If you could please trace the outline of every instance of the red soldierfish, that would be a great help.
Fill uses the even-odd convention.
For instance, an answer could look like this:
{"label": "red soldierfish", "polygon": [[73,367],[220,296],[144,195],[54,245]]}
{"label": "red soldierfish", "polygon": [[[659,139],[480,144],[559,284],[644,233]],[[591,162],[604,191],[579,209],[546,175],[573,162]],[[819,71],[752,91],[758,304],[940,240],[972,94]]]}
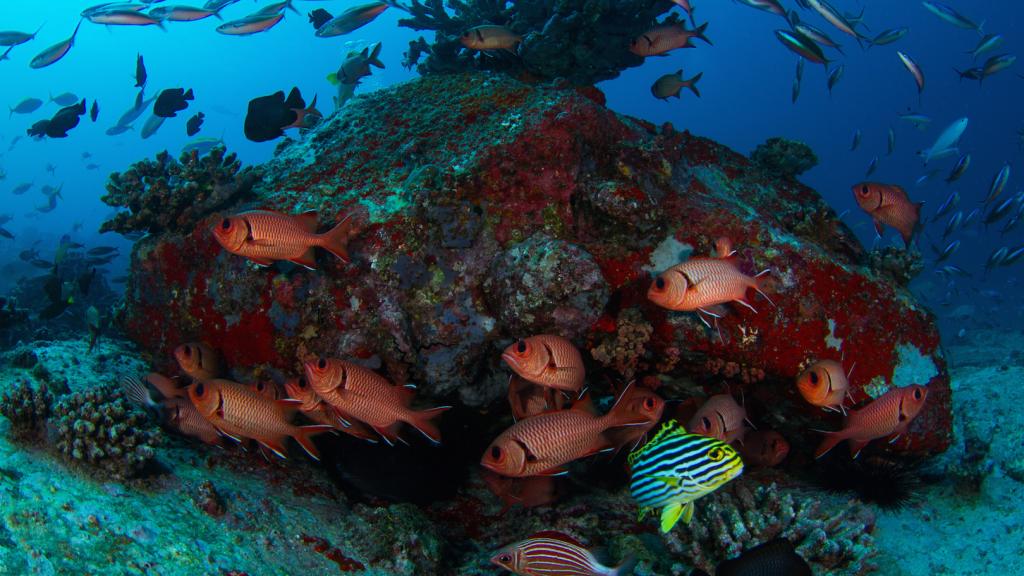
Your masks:
{"label": "red soldierfish", "polygon": [[828,410],[832,410],[845,413],[844,402],[848,394],[849,384],[848,376],[839,362],[832,360],[820,360],[810,366],[798,376],[796,383],[799,391],[805,400],[812,405]]}
{"label": "red soldierfish", "polygon": [[482,51],[497,50],[503,50],[513,53],[518,45],[522,42],[522,37],[504,26],[488,25],[480,25],[465,31],[460,38],[461,43],[468,48]]}
{"label": "red soldierfish", "polygon": [[747,434],[739,450],[743,461],[746,465],[765,467],[773,467],[781,463],[788,455],[790,448],[789,444],[781,434],[773,430],[756,430]]}
{"label": "red soldierfish", "polygon": [[569,409],[556,412],[543,413],[518,422],[498,436],[484,453],[481,463],[485,468],[502,475],[512,477],[564,474],[564,464],[601,452],[613,450],[613,445],[604,433],[609,429],[622,426],[637,426],[647,424],[647,420],[638,418],[626,412],[620,401],[604,416],[597,416],[587,394]]}
{"label": "red soldierfish", "polygon": [[293,216],[271,211],[255,210],[227,217],[212,228],[215,238],[229,252],[245,257],[262,266],[268,266],[278,260],[286,260],[315,270],[314,247],[322,247],[344,261],[348,262],[347,242],[355,232],[352,218],[347,217],[326,233],[317,234],[318,220],[316,212],[308,212]]}
{"label": "red soldierfish", "polygon": [[188,388],[189,397],[201,415],[222,433],[237,440],[252,439],[283,458],[287,458],[286,438],[292,436],[312,458],[319,459],[318,450],[312,442],[312,436],[334,429],[329,425],[296,426],[290,423],[300,402],[296,400],[273,400],[259,395],[246,385],[222,379],[196,382]]}
{"label": "red soldierfish", "polygon": [[585,370],[580,353],[570,341],[560,336],[550,335],[538,335],[519,340],[506,348],[501,357],[516,374],[535,384],[567,392],[579,392],[583,386],[585,375]]}
{"label": "red soldierfish", "polygon": [[552,394],[552,389],[535,384],[514,373],[510,375],[509,384],[508,398],[513,417],[516,421],[548,411],[565,409],[570,402],[563,394]]}
{"label": "red soldierfish", "polygon": [[545,531],[534,534],[525,540],[505,547],[492,556],[491,562],[516,574],[526,576],[618,576],[631,573],[635,560],[630,558],[618,567],[608,567],[598,562],[594,555],[575,539],[563,533],[551,531]]}
{"label": "red soldierfish", "polygon": [[630,52],[643,57],[663,54],[677,48],[695,48],[691,40],[694,36],[710,44],[711,43],[704,34],[708,24],[703,24],[695,29],[690,30],[682,23],[658,25],[631,41]]}
{"label": "red soldierfish", "polygon": [[886,225],[893,227],[899,232],[904,241],[906,246],[910,245],[919,223],[920,212],[923,202],[915,203],[911,202],[903,188],[896,185],[890,185],[873,182],[864,182],[854,185],[852,191],[859,206],[872,217],[875,227],[876,233],[881,236]]}
{"label": "red soldierfish", "polygon": [[376,442],[378,437],[375,433],[363,424],[350,418],[343,421],[339,418],[336,411],[323,401],[312,389],[305,378],[294,378],[285,382],[286,391],[290,397],[298,400],[302,403],[299,408],[305,417],[319,424],[331,425],[340,431],[355,437],[372,442]]}
{"label": "red soldierfish", "polygon": [[487,471],[483,471],[483,478],[489,490],[502,501],[503,506],[499,514],[504,514],[513,506],[518,505],[528,508],[552,504],[557,498],[555,479],[547,476],[542,476],[522,478],[510,478]]}
{"label": "red soldierfish", "polygon": [[196,380],[206,380],[218,377],[221,373],[222,369],[219,353],[205,343],[193,342],[180,345],[174,350],[174,355],[180,367],[187,375]]}
{"label": "red soldierfish", "polygon": [[[731,257],[702,258],[695,257],[670,268],[656,277],[649,288],[647,298],[661,307],[677,311],[695,311],[714,317],[720,316],[709,309],[717,305],[734,302],[753,309],[746,301],[746,291],[752,288],[771,302],[761,289],[761,277],[769,271],[764,271],[752,277],[741,272]],[[718,250],[728,250],[727,254],[732,254],[731,244],[720,239],[717,243],[721,245]]]}
{"label": "red soldierfish", "polygon": [[892,435],[892,442],[905,432],[924,405],[928,392],[925,386],[913,385],[906,387],[892,389],[876,399],[862,409],[849,411],[842,430],[833,432],[825,431],[826,437],[816,451],[815,457],[820,458],[843,440],[849,440],[851,455],[855,458],[866,445],[872,440]]}
{"label": "red soldierfish", "polygon": [[747,418],[745,408],[736,402],[734,398],[728,394],[710,396],[689,421],[686,428],[689,432],[715,438],[724,442],[730,443],[736,440],[742,441],[747,431],[747,427],[743,424]]}
{"label": "red soldierfish", "polygon": [[634,385],[628,387],[620,401],[623,405],[623,412],[646,422],[641,425],[625,427],[608,430],[605,434],[617,449],[627,448],[632,450],[642,441],[644,437],[661,419],[666,402],[655,392],[645,387]]}
{"label": "red soldierfish", "polygon": [[389,443],[399,439],[398,430],[403,422],[412,426],[436,444],[441,441],[440,431],[432,420],[451,407],[446,406],[423,410],[414,410],[409,406],[415,393],[411,387],[394,385],[384,377],[364,367],[337,359],[320,358],[305,364],[306,376],[313,390],[330,405],[336,409],[340,417],[346,420],[350,417],[369,425]]}
{"label": "red soldierfish", "polygon": [[207,444],[216,445],[222,445],[222,437],[214,425],[201,415],[190,399],[186,398],[170,398],[162,402],[163,412],[168,425],[183,435],[195,438]]}

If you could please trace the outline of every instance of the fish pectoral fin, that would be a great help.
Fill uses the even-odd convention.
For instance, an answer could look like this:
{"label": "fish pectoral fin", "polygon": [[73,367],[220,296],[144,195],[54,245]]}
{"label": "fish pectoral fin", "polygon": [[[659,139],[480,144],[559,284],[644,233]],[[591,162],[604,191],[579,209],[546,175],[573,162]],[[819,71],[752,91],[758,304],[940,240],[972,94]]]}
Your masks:
{"label": "fish pectoral fin", "polygon": [[684,523],[688,523],[692,519],[693,509],[693,503],[689,502],[685,504],[674,503],[663,508],[660,520],[660,526],[662,533],[668,533],[682,517]]}
{"label": "fish pectoral fin", "polygon": [[250,260],[259,266],[266,267],[273,266],[274,261],[269,259],[263,258],[253,257],[249,257]]}
{"label": "fish pectoral fin", "polygon": [[297,257],[289,259],[290,262],[304,267],[311,270],[315,270],[316,268],[315,255],[312,247],[310,247],[301,255]]}
{"label": "fish pectoral fin", "polygon": [[568,470],[563,466],[553,468],[549,469],[536,474],[533,476],[560,476],[568,474]]}
{"label": "fish pectoral fin", "polygon": [[667,485],[674,488],[679,486],[679,478],[672,476],[658,476],[653,478],[654,479]]}
{"label": "fish pectoral fin", "polygon": [[882,237],[884,230],[884,223],[878,218],[873,219],[874,228],[878,237]]}
{"label": "fish pectoral fin", "polygon": [[263,439],[257,439],[257,442],[263,447],[271,451],[283,459],[287,459],[287,449],[282,438],[265,438]]}

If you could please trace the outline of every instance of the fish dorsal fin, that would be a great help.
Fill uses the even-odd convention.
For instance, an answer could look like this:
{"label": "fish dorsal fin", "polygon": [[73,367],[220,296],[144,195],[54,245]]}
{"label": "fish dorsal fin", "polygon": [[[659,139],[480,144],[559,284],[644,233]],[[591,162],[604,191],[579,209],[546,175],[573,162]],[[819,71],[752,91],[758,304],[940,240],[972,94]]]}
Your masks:
{"label": "fish dorsal fin", "polygon": [[597,411],[593,404],[591,396],[588,390],[585,390],[581,396],[575,401],[571,407],[572,410],[580,410],[593,415],[597,415]]}
{"label": "fish dorsal fin", "polygon": [[627,459],[627,462],[631,468],[638,459],[649,450],[656,446],[666,438],[673,435],[678,435],[687,434],[686,430],[678,421],[673,419],[663,424],[659,430],[647,443],[630,453]]}
{"label": "fish dorsal fin", "polygon": [[531,539],[543,538],[562,541],[585,549],[584,545],[569,535],[556,531],[550,530],[542,531],[529,535]]}
{"label": "fish dorsal fin", "polygon": [[294,216],[293,215],[294,220],[299,227],[311,234],[315,234],[319,225],[318,214],[316,211],[308,211]]}

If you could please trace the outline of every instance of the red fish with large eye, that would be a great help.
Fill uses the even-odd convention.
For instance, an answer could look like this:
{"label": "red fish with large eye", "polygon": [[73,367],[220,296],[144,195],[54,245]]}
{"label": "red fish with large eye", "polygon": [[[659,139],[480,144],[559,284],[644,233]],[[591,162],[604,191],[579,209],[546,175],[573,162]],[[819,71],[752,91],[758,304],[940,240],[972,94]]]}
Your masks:
{"label": "red fish with large eye", "polygon": [[821,430],[826,436],[815,453],[815,457],[819,458],[829,451],[841,441],[848,440],[852,457],[856,458],[864,447],[872,440],[890,436],[890,442],[894,442],[899,436],[906,432],[910,424],[922,409],[928,394],[927,386],[913,385],[907,387],[891,389],[860,410],[849,410],[842,430],[833,432]]}
{"label": "red fish with large eye", "polygon": [[578,393],[584,387],[585,371],[582,358],[577,348],[567,339],[560,336],[546,334],[534,336],[519,340],[506,348],[502,354],[502,358],[516,374],[535,384],[562,391]]}
{"label": "red fish with large eye", "polygon": [[661,420],[664,410],[665,402],[657,393],[643,386],[631,385],[626,390],[620,401],[623,405],[624,413],[630,414],[638,419],[642,419],[647,422],[641,425],[618,428],[607,431],[606,435],[617,449],[627,448],[631,449],[638,445],[649,431]]}
{"label": "red fish with large eye", "polygon": [[274,400],[258,394],[249,386],[222,379],[195,382],[188,390],[189,397],[200,414],[222,433],[237,440],[252,439],[283,458],[287,456],[285,441],[288,436],[293,437],[311,457],[319,459],[318,451],[312,441],[312,436],[331,430],[331,425],[296,426],[290,423],[300,402],[292,399]]}
{"label": "red fish with large eye", "polygon": [[694,29],[687,29],[684,23],[675,23],[657,25],[640,36],[633,39],[629,49],[633,54],[644,57],[663,54],[671,50],[679,48],[693,48],[697,47],[692,43],[692,38],[698,38],[710,44],[711,43],[704,34],[709,24],[705,23]]}
{"label": "red fish with large eye", "polygon": [[747,417],[745,409],[729,394],[713,395],[703,404],[689,421],[686,428],[690,432],[716,438],[724,442],[730,443],[736,440],[742,441],[747,431]]}
{"label": "red fish with large eye", "polygon": [[349,417],[367,424],[389,443],[399,440],[398,433],[402,423],[409,424],[435,443],[441,442],[441,433],[432,420],[451,407],[447,406],[415,411],[410,405],[415,393],[411,386],[395,386],[384,377],[371,370],[353,363],[337,359],[320,358],[305,363],[305,370],[308,381],[314,392],[336,410],[339,417],[347,421]]}
{"label": "red fish with large eye", "polygon": [[745,436],[744,441],[739,450],[744,464],[763,467],[774,467],[783,461],[788,455],[790,448],[789,444],[781,434],[773,430],[757,430],[749,433]]}
{"label": "red fish with large eye", "polygon": [[227,251],[245,257],[262,266],[268,266],[279,260],[286,260],[315,270],[314,246],[324,248],[342,260],[348,262],[347,242],[356,232],[354,219],[346,217],[328,232],[317,234],[318,218],[316,211],[295,215],[290,215],[264,210],[255,210],[224,218],[212,228],[213,235]]}
{"label": "red fish with large eye", "polygon": [[897,230],[903,239],[906,246],[909,246],[919,226],[920,212],[923,202],[912,203],[902,187],[874,182],[863,182],[853,186],[852,191],[858,205],[872,218],[878,237],[882,236],[885,226],[889,226]]}
{"label": "red fish with large eye", "polygon": [[211,347],[198,341],[179,345],[174,352],[175,358],[183,372],[192,378],[199,381],[208,380],[220,376],[222,372],[222,365],[219,353]]}
{"label": "red fish with large eye", "polygon": [[305,378],[293,378],[286,381],[284,385],[287,393],[291,398],[299,400],[301,404],[299,408],[303,415],[318,424],[331,425],[337,430],[358,438],[372,442],[377,442],[378,436],[366,426],[350,417],[346,418],[339,418],[337,410],[328,405],[324,400],[317,395]]}
{"label": "red fish with large eye", "polygon": [[564,464],[601,452],[613,450],[614,446],[604,432],[616,427],[646,425],[648,421],[626,412],[620,398],[608,413],[602,416],[596,415],[590,400],[586,394],[569,409],[560,411],[540,414],[518,422],[498,436],[486,450],[481,460],[481,465],[496,473],[511,477],[522,477],[542,475],[556,475],[565,473]]}
{"label": "red fish with large eye", "polygon": [[845,413],[844,402],[849,393],[849,384],[848,375],[843,369],[842,364],[833,360],[821,360],[813,364],[798,376],[796,383],[799,391],[805,400],[812,405],[828,410],[832,410]]}

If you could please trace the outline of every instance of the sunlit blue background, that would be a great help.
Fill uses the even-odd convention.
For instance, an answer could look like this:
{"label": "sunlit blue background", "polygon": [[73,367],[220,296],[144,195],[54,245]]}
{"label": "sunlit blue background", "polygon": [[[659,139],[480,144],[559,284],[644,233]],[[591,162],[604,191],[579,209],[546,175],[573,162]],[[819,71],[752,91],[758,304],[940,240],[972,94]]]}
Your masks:
{"label": "sunlit blue background", "polygon": [[[846,57],[826,48],[827,55],[845,66],[845,75],[829,97],[824,66],[807,64],[799,102],[789,102],[796,58],[774,38],[773,30],[786,27],[782,18],[725,0],[694,0],[697,22],[710,21],[708,35],[714,45],[672,52],[601,85],[612,109],[714,138],[746,154],[771,135],[807,141],[819,156],[821,165],[801,177],[837,208],[869,246],[874,238],[867,217],[857,209],[849,191],[876,155],[880,163],[872,179],[904,185],[914,200],[925,200],[928,217],[952,189],[940,177],[919,188],[913,183],[926,171],[916,155],[958,116],[971,118],[962,148],[974,155],[971,169],[955,186],[963,194],[965,212],[979,205],[993,176],[1006,161],[1015,169],[1006,194],[1014,194],[1020,181],[1023,83],[1020,64],[983,82],[961,81],[952,69],[972,66],[969,54],[980,36],[939,20],[916,1],[876,1],[834,0],[833,5],[855,14],[865,7],[870,36],[890,27],[910,26],[910,34],[898,43],[865,50],[810,11],[800,16],[842,43]],[[83,25],[73,49],[61,62],[42,70],[30,70],[27,62],[39,51],[69,36],[88,1],[53,0],[46,2],[8,0],[0,4],[0,29],[31,31],[45,23],[36,40],[15,48],[9,61],[0,62],[2,102],[10,107],[28,96],[44,99],[67,90],[101,104],[99,123],[85,121],[64,140],[32,141],[23,135],[33,121],[51,116],[59,107],[51,103],[29,116],[0,117],[0,166],[8,175],[0,184],[1,212],[15,217],[6,227],[18,237],[16,241],[0,240],[0,262],[8,262],[38,236],[43,257],[76,221],[84,224],[76,239],[87,244],[124,242],[114,235],[97,236],[94,231],[111,210],[99,201],[107,174],[166,148],[176,154],[187,141],[185,122],[196,110],[207,117],[200,136],[220,137],[249,164],[269,159],[276,143],[248,143],[241,131],[248,99],[298,85],[307,100],[319,93],[321,109],[329,113],[335,89],[325,80],[349,50],[382,40],[385,68],[362,82],[360,95],[414,76],[399,64],[409,41],[420,34],[396,25],[403,12],[389,8],[374,22],[346,37],[317,39],[305,13],[320,7],[337,14],[359,0],[295,1],[301,15],[290,12],[273,30],[245,38],[216,34],[216,18],[193,23],[167,23],[167,29]],[[142,141],[137,133],[146,115],[136,122],[136,131],[113,137],[103,134],[133,102],[135,54],[143,53],[149,72],[148,95],[168,87],[194,88],[197,99],[178,118],[168,120],[154,137]],[[1020,53],[1023,3],[1005,0],[947,1],[1006,40],[995,53]],[[987,232],[980,227],[963,233],[964,246],[953,261],[975,272],[995,246],[1022,242],[1021,230],[1000,239],[997,226]],[[682,68],[686,77],[703,71],[699,99],[688,93],[666,102],[653,99],[648,88],[657,77]],[[25,216],[45,201],[38,188],[64,183],[64,199],[55,211],[32,219]],[[922,66],[928,83],[920,100],[913,80],[896,58],[897,48],[912,56]],[[933,126],[924,133],[896,117],[911,110],[932,116]],[[239,18],[267,4],[244,0],[223,10],[225,19]],[[941,222],[921,240],[921,248],[930,258],[929,237],[939,241]],[[9,194],[10,188],[31,180],[36,186],[21,198]],[[896,129],[896,153],[886,157],[888,128]],[[853,131],[863,131],[861,148],[850,152]],[[945,176],[955,159],[935,164]],[[1002,270],[995,278],[1007,282],[1013,270]],[[13,151],[6,150],[17,134],[24,136]],[[44,171],[48,163],[58,166],[55,176]],[[89,161],[101,165],[98,171],[85,170]],[[782,0],[786,9],[797,9],[795,1]],[[891,230],[884,242],[900,242]]]}

